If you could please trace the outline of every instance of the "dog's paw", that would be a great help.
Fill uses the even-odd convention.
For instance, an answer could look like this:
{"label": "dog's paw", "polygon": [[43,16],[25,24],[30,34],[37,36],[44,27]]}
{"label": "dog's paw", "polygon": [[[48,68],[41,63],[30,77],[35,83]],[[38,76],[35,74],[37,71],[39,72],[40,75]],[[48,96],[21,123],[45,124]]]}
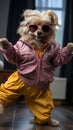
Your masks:
{"label": "dog's paw", "polygon": [[8,42],[7,38],[0,38],[0,45],[5,46]]}
{"label": "dog's paw", "polygon": [[73,51],[73,43],[69,43],[68,42],[67,47],[70,53],[72,53]]}

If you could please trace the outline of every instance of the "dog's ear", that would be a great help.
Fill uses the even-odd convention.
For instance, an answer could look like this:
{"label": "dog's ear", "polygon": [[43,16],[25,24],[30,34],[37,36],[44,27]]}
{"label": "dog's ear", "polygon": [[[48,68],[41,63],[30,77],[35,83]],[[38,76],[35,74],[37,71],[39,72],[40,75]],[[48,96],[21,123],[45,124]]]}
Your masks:
{"label": "dog's ear", "polygon": [[49,10],[44,13],[47,15],[48,15],[50,23],[53,25],[57,25],[60,26],[59,22],[58,21],[58,17],[55,12],[51,11],[53,10]]}

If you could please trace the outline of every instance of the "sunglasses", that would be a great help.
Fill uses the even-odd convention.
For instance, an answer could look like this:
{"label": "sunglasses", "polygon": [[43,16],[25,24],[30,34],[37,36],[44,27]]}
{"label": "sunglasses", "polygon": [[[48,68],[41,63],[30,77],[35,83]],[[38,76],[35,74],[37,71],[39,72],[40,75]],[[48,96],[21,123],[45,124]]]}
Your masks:
{"label": "sunglasses", "polygon": [[32,32],[34,32],[38,29],[43,29],[41,30],[45,33],[49,33],[50,29],[51,31],[51,26],[49,25],[45,25],[45,24],[41,26],[37,25],[33,24],[35,25],[29,25],[29,30]]}

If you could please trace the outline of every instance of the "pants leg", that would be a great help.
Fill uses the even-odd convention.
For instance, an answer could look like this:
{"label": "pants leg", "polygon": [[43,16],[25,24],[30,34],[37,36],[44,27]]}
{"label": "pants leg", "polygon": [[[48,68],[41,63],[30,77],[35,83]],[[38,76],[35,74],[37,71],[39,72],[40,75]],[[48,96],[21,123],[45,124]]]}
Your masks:
{"label": "pants leg", "polygon": [[25,85],[25,83],[23,83],[19,77],[18,73],[17,72],[17,71],[13,73],[4,84],[1,84],[0,89],[0,103],[5,107],[6,107],[10,104],[14,103],[14,102],[19,96],[24,95],[27,103],[30,109],[34,115],[35,119],[35,122],[39,124],[42,124],[48,121],[51,117],[51,110],[52,110],[54,106],[51,93],[50,90],[50,88],[49,88],[45,91],[33,88],[29,86]]}
{"label": "pants leg", "polygon": [[54,105],[51,93],[50,88],[50,87],[45,91],[34,89],[32,87],[31,91],[29,87],[27,88],[29,88],[26,93],[29,94],[25,96],[26,101],[30,109],[34,115],[35,119],[34,117],[35,122],[39,124],[43,124],[47,122],[48,122],[48,121],[51,117],[51,111],[54,107]]}
{"label": "pants leg", "polygon": [[15,72],[12,74],[11,75],[6,82],[1,84],[0,89],[0,103],[5,107],[7,107],[9,104],[14,103],[15,100],[21,95],[22,95],[24,89],[24,85],[25,85],[21,80],[19,77],[18,73],[16,72],[18,71]]}

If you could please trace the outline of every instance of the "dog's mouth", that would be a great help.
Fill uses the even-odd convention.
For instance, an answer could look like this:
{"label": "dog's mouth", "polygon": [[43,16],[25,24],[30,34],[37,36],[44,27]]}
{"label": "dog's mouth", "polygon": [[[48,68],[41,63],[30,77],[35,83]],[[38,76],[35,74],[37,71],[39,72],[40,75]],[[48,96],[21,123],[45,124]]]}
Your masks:
{"label": "dog's mouth", "polygon": [[35,36],[35,40],[39,42],[45,42],[46,41],[46,37],[44,36]]}
{"label": "dog's mouth", "polygon": [[47,38],[47,36],[41,35],[39,35],[35,34],[37,35],[33,34],[32,37],[34,39],[37,41],[44,42]]}
{"label": "dog's mouth", "polygon": [[36,35],[35,38],[36,40],[40,40],[44,39],[44,37]]}

